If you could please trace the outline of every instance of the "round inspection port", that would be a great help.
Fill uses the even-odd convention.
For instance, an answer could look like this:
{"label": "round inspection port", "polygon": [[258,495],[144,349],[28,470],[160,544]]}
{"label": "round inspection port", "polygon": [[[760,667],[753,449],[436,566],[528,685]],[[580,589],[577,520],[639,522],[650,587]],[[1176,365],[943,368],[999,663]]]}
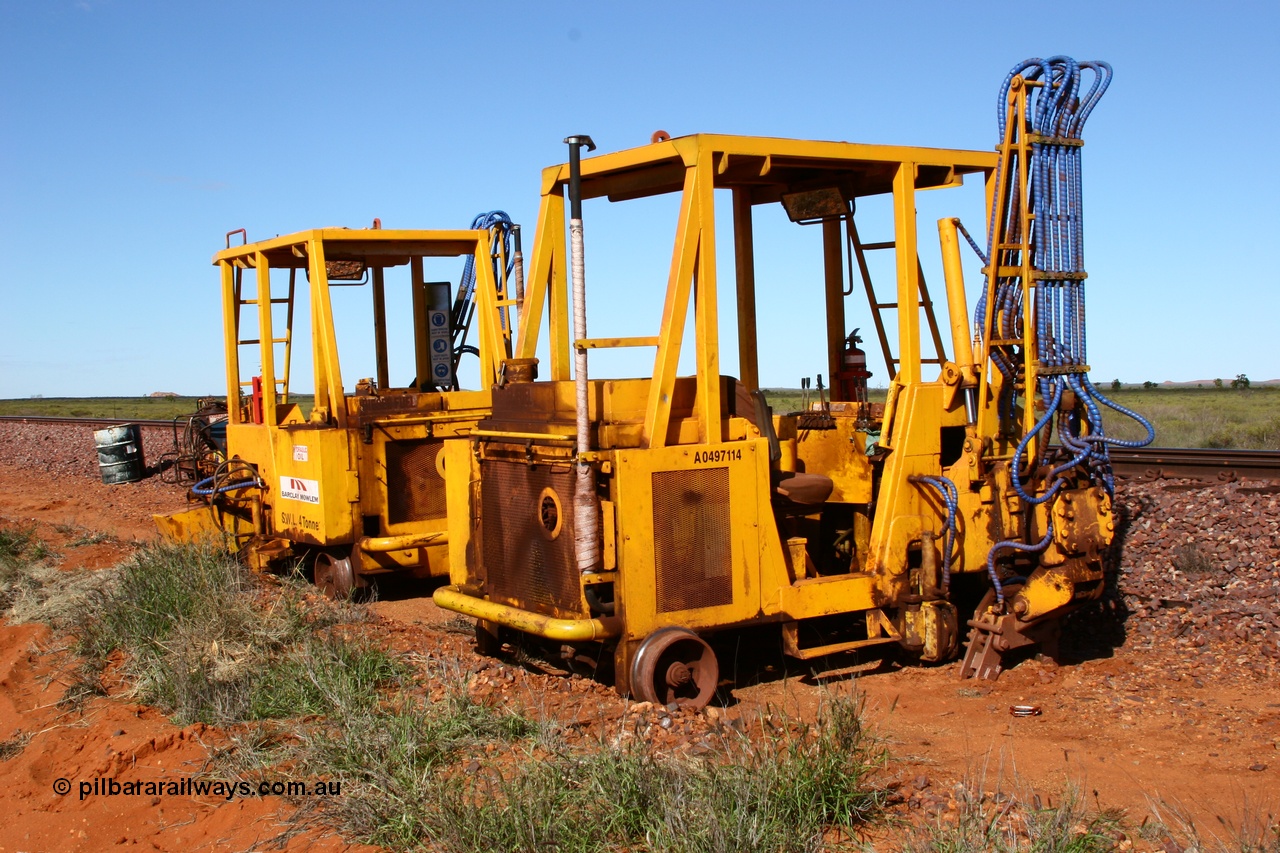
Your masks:
{"label": "round inspection port", "polygon": [[548,487],[543,489],[539,496],[536,509],[541,531],[548,539],[555,540],[559,535],[563,526],[563,514],[561,501],[554,489]]}
{"label": "round inspection port", "polygon": [[1010,712],[1012,716],[1019,717],[1027,717],[1038,716],[1042,714],[1042,709],[1036,705],[1015,705],[1010,707]]}

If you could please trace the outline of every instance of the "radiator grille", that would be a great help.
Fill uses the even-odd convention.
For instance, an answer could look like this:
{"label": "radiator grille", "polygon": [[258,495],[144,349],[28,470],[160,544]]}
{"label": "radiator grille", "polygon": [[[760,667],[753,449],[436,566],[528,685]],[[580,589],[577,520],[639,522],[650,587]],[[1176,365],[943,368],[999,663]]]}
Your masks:
{"label": "radiator grille", "polygon": [[653,525],[658,612],[663,613],[731,604],[733,599],[731,571],[731,542],[728,468],[657,472],[652,475],[653,505]]}
{"label": "radiator grille", "polygon": [[[581,596],[573,550],[574,530],[572,506],[573,472],[500,461],[486,460],[481,463],[481,524],[482,559],[490,597],[513,605],[561,616],[580,615]],[[545,523],[558,514],[560,525],[559,533],[552,539]],[[554,492],[559,511],[549,511],[549,501],[542,498],[547,488]]]}
{"label": "radiator grille", "polygon": [[386,447],[387,491],[387,520],[390,525],[444,518],[446,514],[445,482],[437,470],[437,458],[444,444],[439,440],[422,439],[387,442]]}

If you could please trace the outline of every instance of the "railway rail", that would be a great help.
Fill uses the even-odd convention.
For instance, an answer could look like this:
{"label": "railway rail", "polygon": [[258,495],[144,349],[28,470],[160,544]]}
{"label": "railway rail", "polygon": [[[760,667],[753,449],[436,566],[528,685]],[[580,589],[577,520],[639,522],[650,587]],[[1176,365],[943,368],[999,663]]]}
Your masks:
{"label": "railway rail", "polygon": [[[113,418],[36,416],[17,415],[0,416],[0,423],[23,423],[60,425],[105,426],[117,426],[127,424],[136,424],[140,426],[155,427],[168,427],[174,424],[176,418],[161,419]],[[179,415],[176,420],[185,420],[186,416]]]}
{"label": "railway rail", "polygon": [[1210,479],[1228,482],[1244,477],[1280,480],[1280,450],[1260,450],[1170,448],[1147,447],[1134,449],[1112,449],[1110,453],[1113,469],[1117,475],[1153,479],[1177,478]]}
{"label": "railway rail", "polygon": [[[1210,449],[1146,447],[1133,449],[1111,449],[1110,456],[1114,471],[1118,476],[1154,479],[1187,478],[1229,482],[1243,477],[1280,480],[1280,451],[1270,450]],[[0,416],[0,423],[21,423],[94,426],[112,426],[132,423],[150,427],[171,427],[175,419],[145,419],[33,416],[14,416]]]}

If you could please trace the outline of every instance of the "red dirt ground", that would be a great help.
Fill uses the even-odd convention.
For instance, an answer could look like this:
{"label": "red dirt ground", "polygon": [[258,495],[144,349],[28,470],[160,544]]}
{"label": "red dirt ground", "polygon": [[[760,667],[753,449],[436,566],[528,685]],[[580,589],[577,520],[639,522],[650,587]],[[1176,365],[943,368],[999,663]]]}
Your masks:
{"label": "red dirt ground", "polygon": [[[1237,824],[1245,807],[1257,814],[1276,813],[1280,778],[1280,698],[1273,665],[1260,666],[1245,646],[1180,646],[1128,642],[1071,666],[1027,659],[993,683],[957,681],[957,665],[927,668],[868,664],[809,677],[765,671],[733,689],[730,702],[700,714],[637,709],[601,684],[535,666],[477,657],[463,626],[414,590],[395,590],[373,607],[394,646],[457,658],[475,693],[513,700],[587,735],[637,733],[662,745],[687,745],[738,717],[752,722],[776,713],[811,720],[827,692],[856,690],[864,697],[870,721],[894,757],[887,774],[901,780],[912,805],[928,812],[944,810],[953,786],[965,782],[982,791],[1035,789],[1055,798],[1072,779],[1096,805],[1125,807],[1136,824],[1154,801],[1175,804],[1195,817],[1200,828],[1224,834],[1218,819]],[[254,849],[281,835],[290,808],[277,797],[220,800],[187,796],[78,797],[77,783],[92,778],[169,781],[199,769],[220,733],[197,726],[180,730],[154,711],[118,698],[92,699],[77,711],[58,707],[66,680],[57,640],[42,627],[0,624],[0,742],[21,734],[31,739],[17,756],[0,761],[0,780],[9,808],[0,829],[0,853],[22,850],[101,851],[119,845],[177,851]],[[0,455],[0,526],[38,524],[38,534],[63,556],[64,568],[91,569],[113,564],[153,534],[149,514],[183,507],[179,488],[154,482],[106,487],[91,477],[52,473],[13,463]],[[288,839],[287,849],[351,850],[340,840],[314,829]],[[1012,704],[1038,704],[1041,716],[1014,719],[1008,711]],[[85,531],[109,533],[114,539],[93,545],[72,545]],[[72,793],[59,797],[51,788],[58,777],[72,780]]]}

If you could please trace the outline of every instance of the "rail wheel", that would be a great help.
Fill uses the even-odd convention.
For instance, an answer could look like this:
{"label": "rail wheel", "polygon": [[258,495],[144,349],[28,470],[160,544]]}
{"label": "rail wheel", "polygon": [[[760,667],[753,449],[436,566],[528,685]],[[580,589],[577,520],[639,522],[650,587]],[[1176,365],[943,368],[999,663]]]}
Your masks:
{"label": "rail wheel", "polygon": [[669,627],[654,632],[642,642],[634,657],[631,670],[631,689],[638,699],[664,705],[675,704],[696,709],[704,708],[713,695],[719,680],[719,671],[715,653],[703,639],[688,629]]}
{"label": "rail wheel", "polygon": [[350,557],[341,557],[328,553],[321,553],[316,557],[314,572],[315,583],[328,598],[340,600],[350,599],[356,589],[356,579]]}

